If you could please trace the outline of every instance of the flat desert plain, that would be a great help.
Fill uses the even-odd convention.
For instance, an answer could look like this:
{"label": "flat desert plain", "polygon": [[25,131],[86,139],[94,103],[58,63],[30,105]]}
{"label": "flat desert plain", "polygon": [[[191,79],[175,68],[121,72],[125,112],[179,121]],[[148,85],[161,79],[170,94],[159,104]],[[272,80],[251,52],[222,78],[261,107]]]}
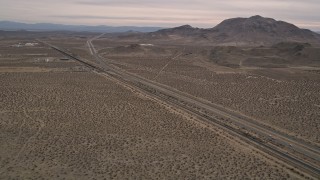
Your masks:
{"label": "flat desert plain", "polygon": [[[41,44],[28,47],[12,47],[13,44],[30,42],[30,39],[14,39],[6,38],[1,40],[0,51],[0,179],[156,179],[282,179],[303,178],[302,174],[244,143],[209,124],[202,123],[197,118],[169,105],[152,98],[108,76],[93,71],[72,60],[61,60],[64,56]],[[199,79],[202,75],[191,74],[189,78],[184,76],[183,71],[175,76],[181,82],[175,85],[181,90],[194,75]],[[229,80],[239,84],[243,81],[258,81],[258,79],[240,74]],[[172,72],[168,69],[158,77],[158,81],[170,84],[173,79],[166,76]],[[235,107],[239,104],[234,95],[226,99],[222,98],[221,103]],[[218,87],[213,85],[212,81],[206,80],[205,75],[200,83],[210,84],[214,87],[212,100],[219,95]],[[193,89],[189,91],[200,92],[199,96],[205,97],[211,95]],[[220,75],[216,73],[213,78],[219,79],[229,75]],[[287,102],[292,103],[291,99],[287,100],[279,99],[279,103]],[[246,105],[250,104],[250,99],[241,101]],[[220,88],[227,85],[222,78]],[[153,75],[164,65],[159,64]],[[311,92],[310,98],[314,96],[316,92]],[[294,132],[299,132],[300,128],[296,127]],[[278,83],[271,80],[267,80],[272,84]],[[314,130],[308,126],[310,133]],[[262,87],[255,86],[257,91]],[[180,62],[187,61],[183,58]],[[319,140],[317,135],[314,140]],[[136,61],[132,60],[129,64]]]}
{"label": "flat desert plain", "polygon": [[[319,56],[320,48],[307,46],[298,51],[296,56],[290,55],[295,48],[304,45],[288,44],[280,44],[274,47],[225,47],[193,46],[189,44],[181,45],[170,45],[156,44],[149,46],[138,44],[144,42],[120,42],[102,38],[95,41],[99,54],[116,66],[132,73],[174,88],[178,90],[206,100],[250,117],[269,127],[316,145],[320,144],[320,90],[320,63]],[[278,61],[287,57],[288,60]],[[259,59],[254,61],[251,59]],[[287,45],[284,47],[277,47]]]}

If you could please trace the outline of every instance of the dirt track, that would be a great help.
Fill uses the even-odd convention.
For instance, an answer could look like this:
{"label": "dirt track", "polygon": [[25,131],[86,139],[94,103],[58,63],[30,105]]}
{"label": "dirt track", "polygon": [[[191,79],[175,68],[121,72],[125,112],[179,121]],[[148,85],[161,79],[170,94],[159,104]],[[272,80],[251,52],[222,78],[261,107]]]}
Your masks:
{"label": "dirt track", "polygon": [[[149,81],[133,75],[129,75],[120,70],[110,68],[111,70],[117,73],[119,77],[130,82],[138,82],[138,88],[147,89],[148,92],[161,98],[164,94],[164,101],[170,101],[174,100],[172,103],[195,112],[199,115],[203,114],[204,119],[212,119],[209,121],[216,121],[216,125],[220,125],[229,129],[230,129],[229,121],[244,130],[244,133],[251,132],[258,136],[258,141],[255,140],[256,137],[249,137],[248,140],[259,144],[260,147],[270,153],[276,156],[280,155],[279,159],[285,159],[285,161],[301,168],[312,174],[316,177],[319,175],[319,171],[317,167],[319,166],[319,147],[311,145],[302,140],[296,139],[286,134],[282,133],[258,123],[257,121],[228,110],[220,106],[206,102],[198,98],[184,94],[169,87]],[[101,62],[100,66],[104,64],[106,69],[112,66],[112,65],[106,63],[99,55],[95,55],[97,60]],[[218,115],[220,119],[224,120],[223,122],[214,120],[218,118],[214,115]],[[231,132],[237,132],[238,130],[231,128]],[[240,129],[240,134],[236,134],[236,136],[243,136]],[[113,60],[107,59],[107,63],[113,62]],[[88,47],[95,49],[90,40],[91,46]],[[143,87],[140,87],[139,83],[143,83]],[[157,93],[158,90],[161,94]],[[209,114],[213,112],[213,115]],[[263,141],[267,140],[267,142]]]}
{"label": "dirt track", "polygon": [[[220,66],[211,61],[209,57],[212,47],[199,47],[188,45],[183,55],[169,65],[155,81],[161,83],[197,97],[199,97],[233,110],[240,112],[257,120],[261,123],[283,132],[312,143],[319,145],[320,134],[318,132],[320,125],[318,120],[320,116],[318,106],[320,102],[318,89],[320,88],[319,81],[318,67],[273,68],[246,67],[236,68],[232,68],[224,66]],[[125,43],[114,42],[104,39],[95,41],[100,49],[99,54],[105,58],[111,60],[112,64],[131,73],[138,75],[151,80],[156,76],[161,69],[176,52],[182,50],[183,46],[156,45],[153,47],[139,47],[132,50],[128,47],[127,50],[131,53],[123,53],[123,51],[118,51],[119,47],[126,47]],[[232,58],[236,61],[240,59],[235,56]],[[262,51],[260,56],[264,57]]]}
{"label": "dirt track", "polygon": [[[169,97],[165,97],[165,99],[173,97],[174,98],[178,98],[178,104],[182,99],[182,107],[189,106],[185,102],[191,105],[196,105],[197,113],[200,107],[200,111],[217,113],[218,109],[224,113],[218,113],[219,116],[230,118],[233,123],[237,122],[239,127],[244,128],[255,133],[263,139],[265,138],[269,139],[272,134],[272,140],[267,143],[260,140],[256,141],[254,136],[253,138],[249,137],[249,141],[251,141],[259,144],[259,146],[265,146],[262,150],[268,150],[267,152],[277,156],[280,155],[279,159],[285,159],[287,163],[292,164],[295,166],[299,166],[302,170],[307,170],[305,171],[314,175],[314,176],[318,176],[318,170],[317,168],[319,160],[318,159],[318,147],[309,146],[308,144],[302,141],[293,139],[289,136],[284,134],[279,133],[273,130],[269,130],[265,127],[261,126],[253,120],[248,120],[241,122],[241,119],[246,118],[238,115],[231,112],[227,112],[223,107],[217,109],[211,110],[211,107],[207,108],[206,109],[206,105],[200,103],[199,100],[193,101],[186,96],[177,91],[171,90],[164,86],[162,87],[154,83],[133,75],[126,74],[120,70],[115,69],[108,65],[96,54],[94,54],[97,60],[100,61],[100,65],[92,65],[84,60],[77,59],[81,62],[82,62],[100,71],[101,67],[109,71],[117,74],[116,77],[132,83],[139,83],[136,85],[140,88],[140,83],[146,87],[141,87],[143,90],[147,89],[153,94],[158,91]],[[94,49],[89,52],[96,52],[93,45],[92,45],[91,41],[88,41],[89,47]],[[59,48],[53,46],[53,48],[63,53],[67,53]],[[297,157],[295,152],[290,152],[292,148],[300,154]],[[207,119],[208,116],[212,116],[206,113],[204,116]],[[225,128],[225,122],[220,124]],[[242,133],[236,135],[243,137]],[[232,132],[236,132],[238,130],[231,130]],[[250,121],[255,124],[249,124]],[[290,143],[294,144],[293,148]],[[288,151],[291,155],[287,155]],[[280,146],[281,151],[278,151]],[[284,149],[288,148],[290,151]],[[177,105],[176,101],[174,104]],[[258,128],[256,130],[253,128]],[[224,114],[227,113],[227,116]],[[271,146],[268,144],[271,143]],[[78,59],[76,57],[73,58]],[[243,136],[247,136],[246,134]]]}
{"label": "dirt track", "polygon": [[[63,179],[114,178],[118,179],[131,178],[161,179],[172,178],[190,179],[239,178],[275,179],[300,177],[292,171],[278,164],[271,158],[249,148],[212,126],[199,123],[195,117],[190,117],[170,107],[166,104],[161,104],[119,84],[111,78],[100,76],[72,61],[60,61],[61,55],[47,49],[52,55],[53,59],[49,62],[37,62],[35,57],[16,60],[11,64],[9,60],[5,61],[7,67],[19,67],[19,72],[3,69],[0,73],[1,90],[0,113],[0,144],[0,177],[4,179],[35,179],[48,178]],[[25,71],[24,66],[31,67],[43,67],[48,71]],[[67,72],[65,66],[69,67]]]}

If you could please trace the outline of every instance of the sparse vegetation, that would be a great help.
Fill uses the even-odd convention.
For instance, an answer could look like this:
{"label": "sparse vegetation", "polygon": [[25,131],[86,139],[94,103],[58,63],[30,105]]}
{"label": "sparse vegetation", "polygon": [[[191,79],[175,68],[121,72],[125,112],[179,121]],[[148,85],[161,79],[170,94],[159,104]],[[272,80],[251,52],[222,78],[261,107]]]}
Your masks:
{"label": "sparse vegetation", "polygon": [[[65,61],[60,60],[63,56],[43,46],[38,46],[19,49],[11,49],[7,46],[12,42],[8,40],[1,43],[0,100],[0,177],[4,179],[37,179],[44,178],[61,179],[65,178],[104,179],[123,179],[127,178],[164,179],[170,178],[191,179],[235,178],[240,179],[254,178],[261,179],[276,179],[293,177],[290,171],[278,165],[274,162],[233,139],[221,131],[210,126],[206,126],[183,114],[131,90],[123,86],[112,79],[97,74],[71,60]],[[158,81],[170,84],[172,79],[168,77],[169,73],[175,74],[177,79],[175,87],[180,88],[186,85],[184,80],[194,80],[207,84],[208,80],[198,81],[203,76],[207,78],[207,74],[197,74],[204,69],[197,66],[190,66],[189,60],[180,60],[167,67],[159,77]],[[157,74],[159,69],[149,66],[151,77]],[[25,54],[30,52],[44,55],[26,57]],[[183,66],[181,73],[174,72],[179,65]],[[123,67],[132,68],[128,65],[133,62],[124,62]],[[164,62],[160,57],[157,61],[161,67]],[[41,61],[49,57],[51,61]],[[136,67],[145,67],[135,63]],[[154,59],[149,59],[152,66]],[[16,67],[20,71],[12,71]],[[186,70],[191,73],[186,76]],[[188,64],[180,64],[184,61]],[[150,72],[144,70],[140,72]]]}
{"label": "sparse vegetation", "polygon": [[[115,53],[108,53],[108,50],[101,52],[102,55],[112,60],[113,64],[128,71],[173,87],[181,91],[197,96],[240,112],[252,117],[261,122],[269,126],[287,133],[304,139],[312,143],[320,143],[320,135],[318,130],[320,126],[318,119],[320,118],[319,108],[320,102],[318,89],[320,89],[319,75],[315,72],[319,71],[319,67],[311,67],[299,66],[292,68],[260,68],[254,67],[254,60],[249,68],[245,65],[232,68],[215,64],[210,57],[210,48],[204,46],[201,51],[201,47],[177,46],[174,48],[170,46],[166,49],[171,51],[171,55],[166,54],[155,57],[153,53],[142,55],[133,55],[129,56]],[[221,47],[219,53],[229,54],[233,52],[233,58],[236,59],[239,52],[239,48],[229,48]],[[182,56],[171,62],[163,71],[162,69],[178,51],[182,51]],[[165,49],[165,45],[159,46],[160,49]],[[263,49],[258,56],[264,53]],[[312,57],[318,57],[315,53]],[[213,48],[218,51],[220,48]],[[104,40],[100,40],[100,44]],[[305,50],[309,52],[313,50]]]}

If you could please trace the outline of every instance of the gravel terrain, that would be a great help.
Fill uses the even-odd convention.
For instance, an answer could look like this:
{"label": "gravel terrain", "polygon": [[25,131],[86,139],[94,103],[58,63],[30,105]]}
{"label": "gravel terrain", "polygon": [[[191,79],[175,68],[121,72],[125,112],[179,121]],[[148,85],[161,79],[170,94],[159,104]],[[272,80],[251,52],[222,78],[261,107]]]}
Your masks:
{"label": "gravel terrain", "polygon": [[[86,68],[71,60],[60,60],[63,56],[43,46],[16,48],[6,46],[12,42],[3,41],[1,50],[0,89],[0,179],[133,179],[270,179],[301,178],[291,170],[277,162],[268,156],[243,144],[229,136],[220,130],[207,124],[200,123],[196,118],[182,112],[164,103],[159,102],[136,91],[122,84],[115,80],[90,71]],[[50,54],[50,60],[46,61],[47,55],[27,57],[22,54],[31,52],[36,53]],[[158,76],[160,81],[165,76]]]}

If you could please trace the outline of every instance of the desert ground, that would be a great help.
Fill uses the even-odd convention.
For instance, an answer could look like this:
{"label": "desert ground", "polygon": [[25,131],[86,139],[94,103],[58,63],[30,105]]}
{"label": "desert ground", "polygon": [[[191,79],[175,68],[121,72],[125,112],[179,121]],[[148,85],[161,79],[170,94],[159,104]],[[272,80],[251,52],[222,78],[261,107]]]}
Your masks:
{"label": "desert ground", "polygon": [[[66,60],[63,55],[31,39],[3,37],[0,44],[0,97],[0,179],[7,179],[193,179],[269,179],[304,178],[301,174],[294,169],[255,149],[211,125],[201,122],[195,117],[146,95],[108,76],[99,74],[70,59]],[[209,80],[205,79],[209,70],[199,65],[191,66],[189,60],[179,57],[179,61],[173,62],[157,76],[157,81],[172,85],[175,79],[175,87],[184,91],[204,97],[211,97],[211,100],[236,109],[244,111],[249,106],[249,102],[244,102],[241,108],[237,106],[241,100],[236,101],[236,93],[228,100],[224,99],[219,88],[239,85],[248,81],[259,83],[259,78],[265,78],[271,85],[275,84],[274,80],[258,76],[249,77],[242,73],[216,73],[212,76],[221,86],[214,86],[213,79]],[[117,62],[127,70],[137,73],[149,78],[155,77],[168,58],[148,59],[129,57]],[[66,41],[65,47],[71,46],[76,49],[83,50],[82,56],[89,56],[89,51],[84,51],[86,41],[78,38],[71,38]],[[183,88],[189,83],[195,84],[195,80],[206,88],[213,87],[212,94],[201,91],[195,87],[187,91]],[[299,133],[300,127],[288,123],[288,130]],[[308,97],[317,103],[317,92],[309,91]],[[277,103],[291,103],[290,97],[284,100],[280,98]],[[177,66],[182,67],[181,73],[175,73]],[[309,122],[304,122],[305,126],[312,132]],[[261,88],[258,83],[255,90],[260,92]],[[182,74],[187,70],[193,73],[187,75]],[[317,132],[312,140],[318,141]],[[174,78],[168,78],[170,74],[175,74]],[[236,89],[240,90],[246,85],[244,84]],[[280,121],[277,125],[281,126],[284,121]],[[230,88],[231,94],[236,90]],[[268,109],[264,108],[263,112],[267,113]],[[35,43],[29,46],[25,43]],[[59,39],[50,41],[58,41],[63,44]],[[201,70],[205,74],[198,74]],[[265,122],[270,122],[266,117]],[[138,64],[144,62],[144,66]],[[314,113],[315,118],[319,115]]]}
{"label": "desert ground", "polygon": [[271,47],[233,47],[223,46],[219,47],[201,46],[193,46],[189,44],[172,45],[158,44],[148,44],[148,42],[135,40],[131,41],[116,41],[109,38],[102,38],[94,42],[98,48],[99,54],[115,65],[127,71],[175,88],[181,91],[204,99],[251,117],[264,124],[279,131],[286,133],[314,144],[320,144],[319,122],[320,116],[320,60],[319,47],[301,43],[280,43]]}

